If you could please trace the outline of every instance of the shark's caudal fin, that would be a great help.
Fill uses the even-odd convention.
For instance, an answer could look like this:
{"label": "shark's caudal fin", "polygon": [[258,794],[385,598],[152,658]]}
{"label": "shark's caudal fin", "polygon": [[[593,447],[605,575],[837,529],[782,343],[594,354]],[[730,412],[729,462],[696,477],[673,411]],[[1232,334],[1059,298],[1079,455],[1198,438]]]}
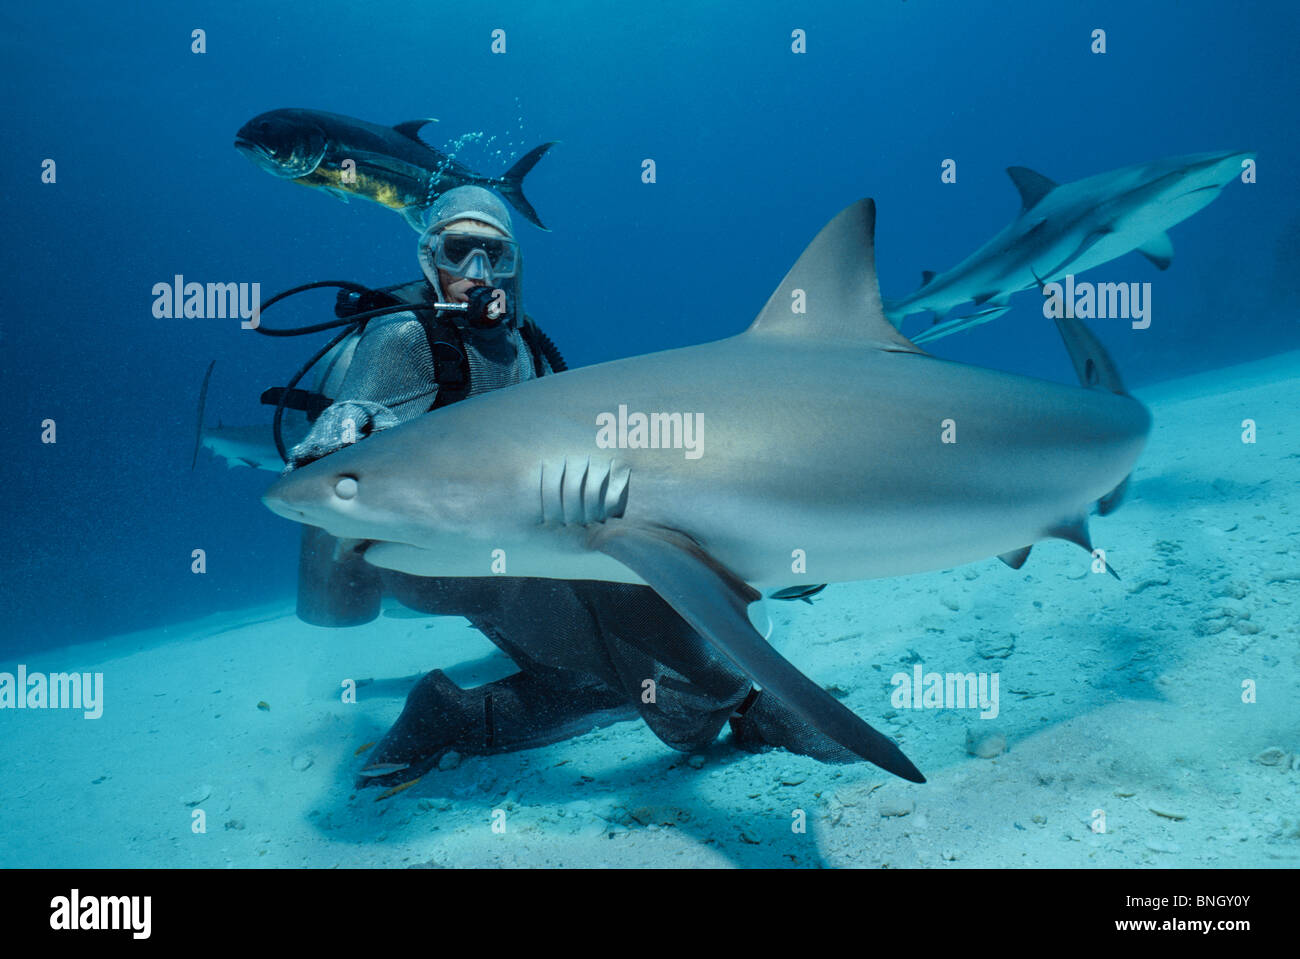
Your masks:
{"label": "shark's caudal fin", "polygon": [[540,220],[539,216],[524,195],[521,182],[526,175],[541,158],[557,141],[552,141],[541,145],[528,152],[505,173],[492,182],[505,198],[530,222],[542,230],[548,230]]}
{"label": "shark's caudal fin", "polygon": [[211,376],[215,365],[215,359],[209,364],[202,383],[197,411],[195,443],[192,456],[191,471],[195,468],[199,451],[202,443],[203,423],[207,393]]}
{"label": "shark's caudal fin", "polygon": [[874,261],[874,200],[861,199],[843,210],[819,232],[783,279],[745,335],[784,337],[857,343],[865,347],[894,352],[924,353],[887,320],[879,290]]}
{"label": "shark's caudal fin", "polygon": [[926,780],[894,742],[864,722],[829,693],[781,656],[750,624],[746,608],[761,595],[720,564],[685,534],[669,529],[607,524],[593,532],[589,545],[624,564],[658,592],[700,634],[748,676],[815,729],[857,755],[902,778],[919,783]]}

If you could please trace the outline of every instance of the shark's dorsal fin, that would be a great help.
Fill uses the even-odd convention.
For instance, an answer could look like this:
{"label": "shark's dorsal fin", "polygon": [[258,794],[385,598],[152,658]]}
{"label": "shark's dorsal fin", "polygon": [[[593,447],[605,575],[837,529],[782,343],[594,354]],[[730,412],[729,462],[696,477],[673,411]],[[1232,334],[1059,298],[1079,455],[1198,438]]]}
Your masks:
{"label": "shark's dorsal fin", "polygon": [[1059,185],[1050,179],[1026,167],[1015,166],[1007,168],[1007,172],[1022,197],[1022,210],[1028,210]]}
{"label": "shark's dorsal fin", "polygon": [[421,118],[397,124],[392,128],[402,135],[426,147],[431,145],[419,135],[421,130],[426,124],[438,122],[437,118]]}
{"label": "shark's dorsal fin", "polygon": [[922,287],[930,283],[936,275],[936,272],[931,270],[922,270]]}
{"label": "shark's dorsal fin", "polygon": [[874,265],[874,200],[862,198],[842,211],[817,234],[774,292],[747,332],[751,335],[857,342],[872,348],[890,351],[924,353],[900,333],[885,316]]}

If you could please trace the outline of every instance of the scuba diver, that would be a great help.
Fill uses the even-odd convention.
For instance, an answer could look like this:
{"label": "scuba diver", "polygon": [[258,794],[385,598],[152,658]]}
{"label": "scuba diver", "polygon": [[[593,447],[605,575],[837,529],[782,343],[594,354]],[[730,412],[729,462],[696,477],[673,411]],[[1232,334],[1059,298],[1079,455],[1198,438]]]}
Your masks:
{"label": "scuba diver", "polygon": [[[748,677],[705,642],[651,587],[628,584],[507,577],[459,578],[420,577],[372,567],[363,560],[363,543],[340,540],[321,530],[304,526],[299,563],[298,617],[324,627],[358,625],[376,618],[385,592],[417,612],[464,617],[513,660],[520,672],[465,690],[436,668],[416,682],[396,723],[371,751],[368,782],[388,784],[412,779],[438,763],[446,753],[481,754],[511,751],[565,739],[599,726],[640,715],[660,739],[674,749],[690,752],[706,747],[730,721],[734,743],[750,750],[778,745],[829,762],[858,762],[858,757],[806,725],[778,701],[754,689]],[[506,207],[481,186],[462,186],[444,193],[428,210],[418,247],[422,279],[375,292],[343,283],[335,313],[367,319],[330,346],[317,391],[271,390],[262,399],[277,404],[277,444],[282,406],[307,414],[306,433],[287,452],[287,469],[295,469],[382,430],[461,399],[567,369],[558,350],[522,309],[522,261]],[[779,598],[805,598],[817,589],[809,589]]]}

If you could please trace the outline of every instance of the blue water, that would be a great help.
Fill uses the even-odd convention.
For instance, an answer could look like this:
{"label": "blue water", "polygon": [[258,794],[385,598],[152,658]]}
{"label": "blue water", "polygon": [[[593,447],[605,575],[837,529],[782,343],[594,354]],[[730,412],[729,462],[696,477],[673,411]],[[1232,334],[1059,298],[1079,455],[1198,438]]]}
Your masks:
{"label": "blue water", "polygon": [[[281,106],[308,106],[386,123],[435,115],[434,140],[478,133],[456,155],[473,168],[496,173],[539,142],[561,140],[525,182],[550,234],[516,220],[526,259],[526,306],[576,365],[715,339],[744,329],[818,227],[858,196],[878,201],[877,268],[886,296],[912,291],[922,269],[947,269],[1012,219],[1020,201],[1002,169],[1024,164],[1061,182],[1167,155],[1214,150],[1257,150],[1259,183],[1230,185],[1211,206],[1172,230],[1176,261],[1163,275],[1135,254],[1107,266],[1111,277],[1156,283],[1157,323],[1140,334],[1123,323],[1095,324],[1131,383],[1139,385],[1300,345],[1289,292],[1300,261],[1300,208],[1288,163],[1298,152],[1295,40],[1300,14],[1292,2],[1258,3],[1240,14],[1213,2],[1052,4],[903,2],[713,5],[663,1],[628,13],[600,3],[175,4],[155,1],[128,5],[28,4],[0,13],[0,45],[9,104],[0,169],[7,278],[0,288],[8,547],[0,555],[0,620],[9,650],[49,647],[289,598],[295,572],[297,532],[258,503],[270,474],[220,468],[207,454],[189,471],[197,390],[208,361],[217,360],[208,421],[257,422],[261,389],[284,382],[319,340],[270,341],[225,320],[155,320],[150,288],[173,278],[261,283],[265,294],[312,279],[348,279],[379,285],[417,277],[413,233],[395,214],[359,201],[348,204],[263,174],[232,148],[233,133],[252,115]],[[1011,315],[935,346],[941,355],[1069,382],[1072,373],[1034,294],[1021,294]],[[283,326],[328,319],[328,294],[284,307],[267,321]],[[958,159],[958,185],[941,184],[938,164]],[[1108,53],[1089,53],[1092,28],[1108,30]],[[807,30],[808,53],[791,54],[791,29]],[[494,27],[507,30],[507,54],[488,51]],[[207,550],[207,574],[190,573],[192,549]],[[207,53],[192,54],[190,31],[206,29]],[[41,183],[40,162],[57,161],[57,184]],[[44,419],[57,421],[57,444],[39,442]],[[657,161],[657,183],[641,183],[642,159]]]}

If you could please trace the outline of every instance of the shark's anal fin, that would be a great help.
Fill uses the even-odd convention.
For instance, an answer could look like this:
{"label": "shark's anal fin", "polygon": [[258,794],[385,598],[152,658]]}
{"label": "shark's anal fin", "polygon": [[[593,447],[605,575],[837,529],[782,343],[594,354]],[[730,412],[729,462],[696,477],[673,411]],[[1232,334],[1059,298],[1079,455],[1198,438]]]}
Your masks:
{"label": "shark's anal fin", "polygon": [[1032,546],[1027,546],[1020,549],[1011,551],[997,556],[1002,562],[1012,569],[1019,570],[1027,560],[1031,551]]}
{"label": "shark's anal fin", "polygon": [[801,673],[758,634],[747,617],[747,607],[761,595],[717,562],[689,537],[675,530],[612,523],[602,525],[591,534],[589,546],[621,562],[654,588],[694,629],[752,679],[816,729],[859,756],[896,775],[913,782],[925,782],[924,777],[892,741],[863,721],[823,688]]}
{"label": "shark's anal fin", "polygon": [[1163,271],[1169,267],[1172,261],[1174,253],[1171,239],[1166,232],[1162,232],[1139,247],[1138,251],[1158,268]]}
{"label": "shark's anal fin", "polygon": [[1022,209],[1027,210],[1033,207],[1045,196],[1058,186],[1054,181],[1026,167],[1012,166],[1006,171],[1022,197]]}

